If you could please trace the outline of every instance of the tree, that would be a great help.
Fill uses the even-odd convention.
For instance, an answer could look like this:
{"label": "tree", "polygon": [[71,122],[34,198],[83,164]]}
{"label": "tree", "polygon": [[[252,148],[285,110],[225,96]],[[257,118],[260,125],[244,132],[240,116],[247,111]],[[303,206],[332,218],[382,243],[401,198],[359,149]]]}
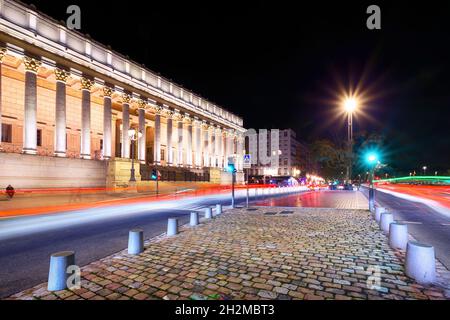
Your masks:
{"label": "tree", "polygon": [[345,171],[345,165],[346,153],[344,148],[336,144],[329,140],[324,139],[314,141],[311,145],[311,150],[313,161],[318,164],[319,170],[319,175],[326,179],[332,179],[341,178],[342,172]]}

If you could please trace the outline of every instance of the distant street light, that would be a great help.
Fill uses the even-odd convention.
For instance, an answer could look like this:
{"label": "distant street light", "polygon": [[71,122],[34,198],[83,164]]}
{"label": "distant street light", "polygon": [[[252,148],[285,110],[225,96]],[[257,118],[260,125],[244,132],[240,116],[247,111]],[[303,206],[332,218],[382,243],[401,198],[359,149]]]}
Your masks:
{"label": "distant street light", "polygon": [[353,113],[357,109],[358,105],[358,100],[354,97],[349,97],[344,100],[343,106],[347,114],[348,136],[348,148],[349,156],[346,171],[346,181],[351,180],[352,172],[352,155],[353,133],[353,124],[352,126],[353,118]]}
{"label": "distant street light", "polygon": [[422,168],[424,172],[424,177],[426,174],[427,166],[423,166]]}
{"label": "distant street light", "polygon": [[435,171],[435,176],[439,175],[438,174],[438,171]]}

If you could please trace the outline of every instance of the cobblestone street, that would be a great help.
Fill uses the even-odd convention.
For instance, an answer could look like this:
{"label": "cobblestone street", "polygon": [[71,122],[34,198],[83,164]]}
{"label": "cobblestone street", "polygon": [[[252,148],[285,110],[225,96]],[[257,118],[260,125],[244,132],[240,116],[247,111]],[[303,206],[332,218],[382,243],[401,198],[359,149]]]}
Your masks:
{"label": "cobblestone street", "polygon": [[[391,250],[386,239],[366,210],[258,207],[251,210],[243,209],[229,210],[212,220],[204,221],[197,227],[182,227],[178,235],[168,238],[163,235],[147,241],[145,252],[137,256],[128,255],[126,250],[90,264],[82,268],[82,289],[58,291],[51,293],[46,290],[46,283],[13,295],[10,299],[72,300],[77,299],[192,299],[196,300],[213,299],[450,299],[450,292],[441,286],[421,286],[405,276],[403,266],[404,252]],[[447,270],[438,262],[438,275],[441,283],[450,280]],[[376,282],[374,271],[379,271],[380,281]]]}
{"label": "cobblestone street", "polygon": [[368,210],[368,203],[367,199],[362,192],[348,191],[334,191],[322,190],[320,191],[311,191],[295,194],[289,196],[277,198],[271,198],[260,201],[255,201],[255,205],[260,206],[294,207],[308,207],[327,208],[350,209],[357,209]]}

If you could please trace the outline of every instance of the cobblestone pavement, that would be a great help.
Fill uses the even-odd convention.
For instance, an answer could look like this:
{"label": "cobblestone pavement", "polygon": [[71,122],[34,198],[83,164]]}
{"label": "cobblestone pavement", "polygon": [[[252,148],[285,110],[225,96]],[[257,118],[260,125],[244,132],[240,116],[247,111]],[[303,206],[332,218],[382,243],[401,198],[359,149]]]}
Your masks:
{"label": "cobblestone pavement", "polygon": [[278,198],[272,198],[265,200],[255,202],[255,205],[262,206],[300,207],[312,207],[327,208],[350,209],[359,209],[368,210],[368,203],[367,199],[362,192],[356,191],[343,191],[337,190],[333,191],[325,190],[319,191],[311,191]]}
{"label": "cobblestone pavement", "polygon": [[[83,267],[81,289],[47,292],[45,283],[14,295],[10,299],[72,300],[77,299],[192,299],[196,300],[207,299],[450,299],[450,291],[441,285],[422,286],[405,276],[403,266],[404,252],[391,250],[384,235],[380,231],[366,210],[348,210],[297,208],[291,209],[258,207],[251,211],[244,209],[230,210],[212,220],[204,221],[197,227],[182,227],[178,235],[168,238],[163,235],[147,241],[145,252],[134,257],[123,251]],[[450,280],[448,271],[438,262],[439,282]],[[380,278],[379,284],[373,276],[378,267]]]}

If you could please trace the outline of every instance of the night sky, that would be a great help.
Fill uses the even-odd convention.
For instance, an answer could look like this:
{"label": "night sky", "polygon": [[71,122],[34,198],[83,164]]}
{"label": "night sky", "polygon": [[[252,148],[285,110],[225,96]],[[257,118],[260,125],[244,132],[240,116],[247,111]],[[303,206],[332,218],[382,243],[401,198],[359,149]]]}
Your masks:
{"label": "night sky", "polygon": [[[66,9],[69,4],[78,4],[82,11],[82,32],[140,63],[231,111],[243,117],[245,128],[293,128],[301,140],[310,141],[320,138],[342,139],[346,137],[344,116],[336,117],[338,110],[333,103],[340,87],[348,88],[357,84],[372,98],[362,108],[363,113],[355,115],[355,134],[364,130],[385,134],[388,139],[392,166],[406,170],[419,169],[425,164],[432,170],[450,169],[450,25],[450,2],[427,2],[397,1],[381,2],[319,1],[306,5],[301,0],[295,6],[293,1],[141,1],[112,1],[40,0],[24,2],[32,3],[41,11],[59,20],[67,19]],[[380,5],[382,13],[382,30],[371,31],[366,28],[366,7],[371,4]]]}

